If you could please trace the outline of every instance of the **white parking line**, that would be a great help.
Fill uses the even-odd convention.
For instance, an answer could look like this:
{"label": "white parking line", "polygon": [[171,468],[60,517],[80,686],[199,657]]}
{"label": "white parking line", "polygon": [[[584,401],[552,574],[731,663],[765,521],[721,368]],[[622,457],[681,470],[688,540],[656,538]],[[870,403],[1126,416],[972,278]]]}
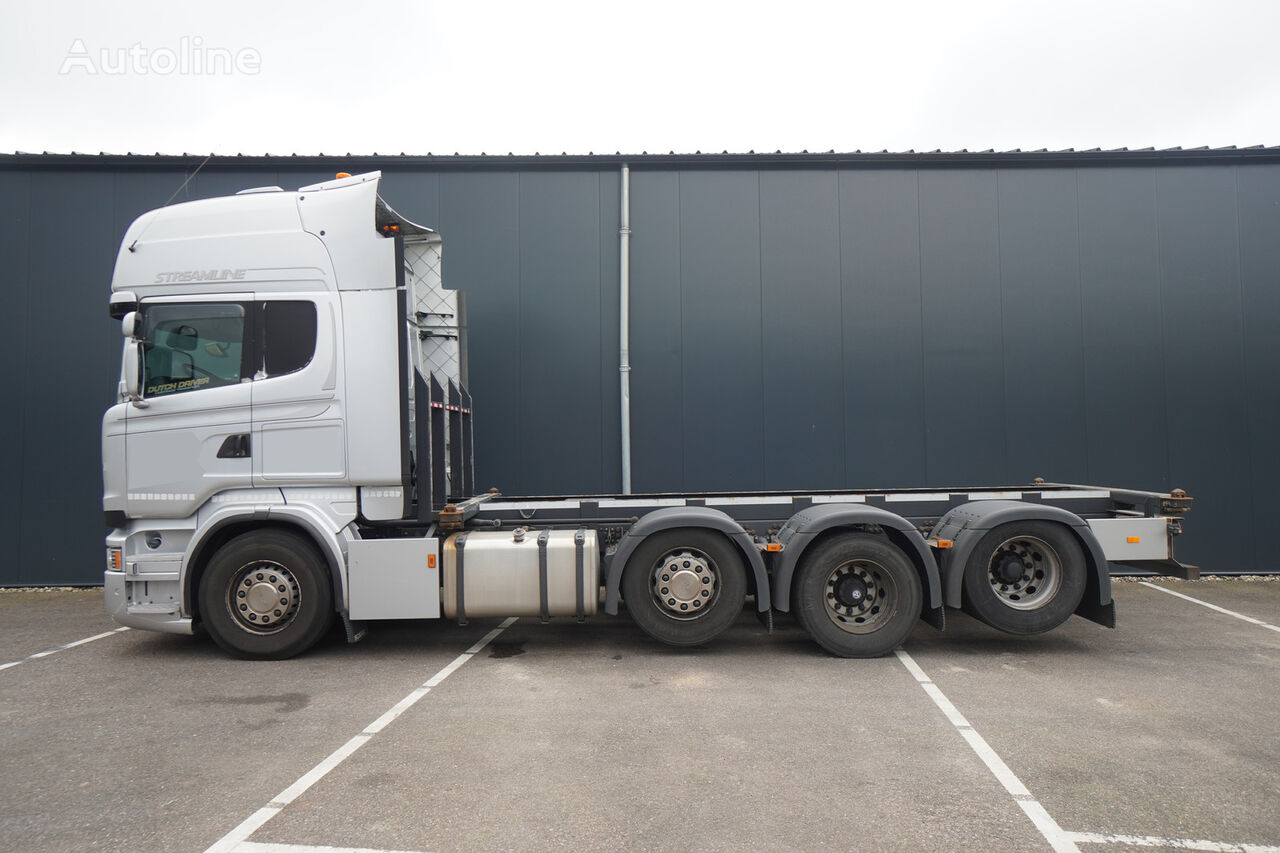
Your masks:
{"label": "white parking line", "polygon": [[1153,836],[1107,835],[1092,833],[1071,832],[1066,834],[1073,842],[1080,843],[1106,844],[1110,843],[1121,844],[1132,847],[1149,847],[1170,848],[1182,850],[1207,851],[1211,853],[1280,853],[1280,847],[1260,845],[1227,843],[1202,840],[1161,838]]}
{"label": "white parking line", "polygon": [[1273,631],[1280,632],[1280,627],[1221,607],[1163,587],[1146,581],[1140,581],[1141,585],[1151,588],[1176,597],[1198,604],[1207,608],[1241,620]]}
{"label": "white parking line", "polygon": [[252,834],[366,743],[377,733],[420,700],[515,622],[517,617],[507,619],[404,698],[279,794],[270,802],[208,848],[204,853],[231,853],[241,848]]}
{"label": "white parking line", "polygon": [[233,853],[419,853],[419,851],[387,850],[370,848],[357,848],[276,843],[264,843],[244,841],[239,844],[233,849]]}
{"label": "white parking line", "polygon": [[908,653],[898,648],[895,654],[979,757],[1020,807],[1057,853],[1079,853],[1079,849],[1067,833],[1062,829],[985,740],[970,724]]}
{"label": "white parking line", "polygon": [[0,671],[8,669],[30,661],[50,656],[57,653],[126,631],[131,630],[127,627],[120,627],[115,629],[59,646],[52,647],[18,660],[0,664]]}

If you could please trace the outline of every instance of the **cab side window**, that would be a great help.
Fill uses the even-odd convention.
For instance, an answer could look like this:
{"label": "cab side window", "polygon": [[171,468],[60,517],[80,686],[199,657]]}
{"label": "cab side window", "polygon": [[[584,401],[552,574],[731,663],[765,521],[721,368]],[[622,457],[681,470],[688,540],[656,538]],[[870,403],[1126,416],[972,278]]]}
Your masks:
{"label": "cab side window", "polygon": [[142,385],[144,397],[157,397],[204,388],[238,384],[246,374],[245,307],[234,303],[210,303],[206,304],[165,304],[150,306],[145,312],[143,348],[144,352]]}
{"label": "cab side window", "polygon": [[271,301],[262,304],[262,317],[263,369],[267,378],[295,372],[306,366],[314,356],[316,345],[317,323],[316,307],[313,303],[301,301]]}

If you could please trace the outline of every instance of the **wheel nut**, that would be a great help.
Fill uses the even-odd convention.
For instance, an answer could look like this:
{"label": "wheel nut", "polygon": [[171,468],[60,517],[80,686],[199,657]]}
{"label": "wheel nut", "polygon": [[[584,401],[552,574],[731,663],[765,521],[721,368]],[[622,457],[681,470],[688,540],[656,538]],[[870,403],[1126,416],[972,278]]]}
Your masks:
{"label": "wheel nut", "polygon": [[288,598],[281,598],[280,602],[282,606],[287,606],[288,602]]}
{"label": "wheel nut", "polygon": [[669,593],[669,589],[665,587],[660,590],[661,594],[666,595]]}

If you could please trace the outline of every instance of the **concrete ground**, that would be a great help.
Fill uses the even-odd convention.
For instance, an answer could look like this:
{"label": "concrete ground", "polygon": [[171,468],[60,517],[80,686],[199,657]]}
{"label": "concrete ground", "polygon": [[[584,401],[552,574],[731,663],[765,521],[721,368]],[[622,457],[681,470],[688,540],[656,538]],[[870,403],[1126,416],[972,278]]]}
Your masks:
{"label": "concrete ground", "polygon": [[473,655],[462,655],[498,627],[496,621],[382,624],[354,647],[335,635],[304,657],[274,664],[229,660],[207,639],[113,630],[97,590],[4,591],[0,600],[0,850],[216,850],[287,853],[328,848],[424,851],[483,850],[1153,850],[1280,851],[1280,581],[1236,580],[1116,582],[1119,628],[1111,632],[1079,618],[1040,638],[1008,638],[954,611],[944,634],[921,624],[899,655],[862,662],[824,656],[792,622],[783,620],[771,637],[749,613],[708,649],[676,650],[650,642],[625,618],[514,622]]}

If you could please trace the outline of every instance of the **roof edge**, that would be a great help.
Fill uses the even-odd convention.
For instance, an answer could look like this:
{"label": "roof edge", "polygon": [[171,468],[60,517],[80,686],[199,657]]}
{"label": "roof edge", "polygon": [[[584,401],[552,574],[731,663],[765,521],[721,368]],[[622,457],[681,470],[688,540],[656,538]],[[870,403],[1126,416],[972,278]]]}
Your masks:
{"label": "roof edge", "polygon": [[1190,163],[1280,162],[1280,147],[1256,146],[1251,147],[1139,149],[968,151],[845,152],[703,153],[630,154],[488,155],[327,154],[307,155],[264,155],[27,153],[21,152],[0,154],[0,167],[145,169],[152,168],[190,168],[207,159],[204,167],[265,168],[296,167],[340,168],[349,172],[402,167],[446,170],[577,169],[615,168],[627,163],[632,169],[695,168],[866,168],[972,166],[1136,165]]}

